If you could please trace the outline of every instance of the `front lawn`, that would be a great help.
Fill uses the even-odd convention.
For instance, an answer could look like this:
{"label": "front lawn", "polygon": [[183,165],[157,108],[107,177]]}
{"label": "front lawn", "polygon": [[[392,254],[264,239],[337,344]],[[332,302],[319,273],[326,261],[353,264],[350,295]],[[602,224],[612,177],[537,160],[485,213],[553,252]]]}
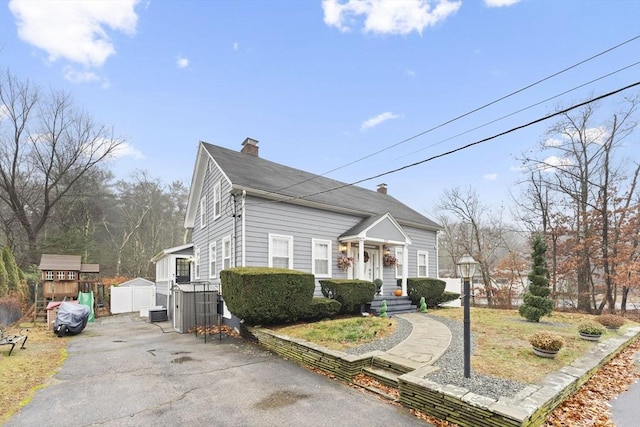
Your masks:
{"label": "front lawn", "polygon": [[[555,312],[549,317],[545,317],[538,323],[528,322],[518,314],[517,310],[508,310],[481,308],[471,308],[471,328],[476,340],[476,347],[472,355],[472,365],[473,371],[481,374],[529,383],[538,382],[550,373],[570,364],[590,349],[594,348],[598,343],[580,339],[577,330],[577,324],[594,317],[586,314]],[[392,334],[397,326],[393,318],[385,319],[374,317],[353,317],[277,328],[278,332],[289,336],[303,339],[331,349],[342,350],[360,345]],[[566,343],[554,360],[534,356],[527,338],[538,330],[549,330],[561,335]],[[443,317],[459,321],[462,325],[463,313],[462,308],[441,308],[428,313],[434,318]],[[601,339],[605,340],[621,333],[628,327],[637,323],[628,321],[619,331],[607,330]]]}

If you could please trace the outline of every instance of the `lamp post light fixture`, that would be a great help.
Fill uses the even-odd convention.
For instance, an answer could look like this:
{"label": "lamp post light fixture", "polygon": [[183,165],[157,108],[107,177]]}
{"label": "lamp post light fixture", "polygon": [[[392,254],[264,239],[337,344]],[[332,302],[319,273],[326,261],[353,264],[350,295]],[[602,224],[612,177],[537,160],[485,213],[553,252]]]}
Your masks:
{"label": "lamp post light fixture", "polygon": [[470,311],[469,307],[470,285],[470,281],[475,272],[477,263],[470,255],[466,254],[461,257],[457,263],[458,274],[463,278],[463,297],[464,315],[463,319],[464,333],[464,378],[470,378],[470,343],[471,339],[470,328]]}

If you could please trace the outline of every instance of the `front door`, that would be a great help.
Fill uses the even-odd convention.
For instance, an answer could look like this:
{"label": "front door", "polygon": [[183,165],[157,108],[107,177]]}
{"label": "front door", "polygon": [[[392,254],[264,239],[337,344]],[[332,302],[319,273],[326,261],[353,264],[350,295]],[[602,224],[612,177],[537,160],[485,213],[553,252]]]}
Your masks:
{"label": "front door", "polygon": [[[380,270],[380,251],[376,249],[367,249],[364,253],[364,277],[359,277],[359,279],[366,280],[373,282],[373,279],[382,278]],[[354,270],[356,276],[360,270],[359,269],[358,251],[357,248],[354,251],[354,258],[357,260],[354,264],[355,269]]]}

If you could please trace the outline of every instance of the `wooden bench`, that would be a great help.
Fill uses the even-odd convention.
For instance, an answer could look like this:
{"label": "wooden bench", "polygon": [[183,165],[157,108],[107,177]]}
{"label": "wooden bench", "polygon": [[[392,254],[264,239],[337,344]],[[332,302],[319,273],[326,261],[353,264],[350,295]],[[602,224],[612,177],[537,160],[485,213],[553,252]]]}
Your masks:
{"label": "wooden bench", "polygon": [[[18,344],[22,339],[22,344],[20,348],[23,349],[25,348],[25,344],[28,338],[28,336],[21,331],[19,335],[5,335],[4,331],[0,328],[0,345],[11,345],[8,356],[10,356],[16,344]],[[28,330],[25,331],[28,332]]]}

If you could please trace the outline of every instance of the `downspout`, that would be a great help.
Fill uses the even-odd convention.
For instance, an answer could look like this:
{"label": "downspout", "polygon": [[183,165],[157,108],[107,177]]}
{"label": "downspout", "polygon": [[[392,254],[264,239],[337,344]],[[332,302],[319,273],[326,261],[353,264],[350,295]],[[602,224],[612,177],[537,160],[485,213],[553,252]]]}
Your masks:
{"label": "downspout", "polygon": [[435,260],[436,266],[436,278],[440,278],[439,273],[439,236],[440,230],[436,231],[436,241],[435,252],[436,256]]}
{"label": "downspout", "polygon": [[245,244],[246,240],[245,231],[245,210],[246,190],[243,190],[241,200],[241,235],[241,266],[244,267],[246,266],[246,248]]}

